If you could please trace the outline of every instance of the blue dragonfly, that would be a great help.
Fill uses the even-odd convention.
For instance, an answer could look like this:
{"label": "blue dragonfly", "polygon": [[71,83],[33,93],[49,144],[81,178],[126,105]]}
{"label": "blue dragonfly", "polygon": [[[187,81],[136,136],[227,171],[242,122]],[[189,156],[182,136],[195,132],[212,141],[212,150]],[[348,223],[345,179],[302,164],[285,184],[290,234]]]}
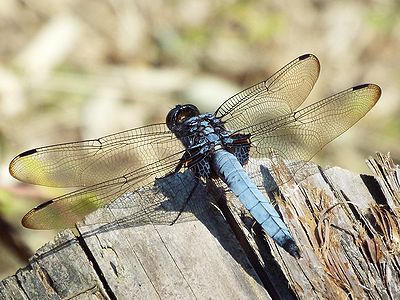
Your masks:
{"label": "blue dragonfly", "polygon": [[[95,139],[41,147],[23,152],[13,159],[9,168],[11,175],[24,182],[54,187],[79,187],[79,189],[48,201],[30,210],[21,220],[24,227],[36,229],[69,228],[90,213],[101,207],[108,205],[118,198],[147,187],[155,187],[160,180],[176,175],[191,174],[179,177],[179,184],[170,183],[164,186],[162,195],[132,203],[138,214],[132,217],[131,224],[142,224],[144,219],[153,223],[171,223],[185,219],[185,213],[195,213],[203,207],[197,203],[191,203],[193,190],[197,184],[204,184],[207,180],[223,181],[225,190],[233,193],[272,239],[294,257],[299,257],[299,250],[289,230],[267,197],[252,180],[260,172],[260,166],[253,160],[270,158],[276,154],[287,161],[308,161],[324,146],[351,127],[373,107],[380,97],[381,89],[376,84],[363,84],[348,89],[303,108],[298,109],[308,96],[319,76],[320,66],[318,59],[313,54],[305,54],[293,60],[269,78],[238,93],[225,101],[214,113],[200,113],[199,109],[191,104],[177,105],[167,114],[166,122],[133,129]],[[184,197],[184,201],[178,201],[174,195]]]}

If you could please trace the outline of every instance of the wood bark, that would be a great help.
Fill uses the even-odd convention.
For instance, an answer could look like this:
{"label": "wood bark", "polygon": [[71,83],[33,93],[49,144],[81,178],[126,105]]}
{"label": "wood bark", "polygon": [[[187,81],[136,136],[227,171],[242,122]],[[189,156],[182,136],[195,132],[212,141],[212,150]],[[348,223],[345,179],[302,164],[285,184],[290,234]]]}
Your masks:
{"label": "wood bark", "polygon": [[[371,158],[366,162],[374,175],[359,175],[337,167],[324,170],[314,165],[308,165],[315,169],[307,178],[297,183],[283,162],[277,161],[273,164],[273,175],[280,189],[269,188],[268,195],[275,203],[301,250],[301,258],[297,260],[273,243],[272,238],[266,237],[234,196],[229,193],[223,195],[215,186],[195,196],[203,199],[208,193],[214,195],[218,209],[207,211],[196,220],[168,225],[147,224],[142,226],[133,226],[129,222],[129,214],[123,214],[124,210],[100,209],[75,229],[61,231],[53,241],[40,248],[26,267],[0,282],[0,299],[255,299],[400,299],[400,226],[399,222],[400,192],[400,170],[387,155],[378,154],[375,159]],[[267,169],[261,168],[260,182],[265,183],[270,174]],[[95,224],[106,213],[112,216],[111,221],[103,224]],[[130,197],[143,197],[143,191],[139,190]]]}

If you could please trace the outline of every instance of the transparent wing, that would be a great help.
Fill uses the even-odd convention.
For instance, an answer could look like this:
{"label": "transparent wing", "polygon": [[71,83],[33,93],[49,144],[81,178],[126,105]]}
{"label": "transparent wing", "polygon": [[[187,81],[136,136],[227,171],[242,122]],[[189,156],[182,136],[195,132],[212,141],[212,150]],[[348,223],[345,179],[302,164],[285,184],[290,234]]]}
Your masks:
{"label": "transparent wing", "polygon": [[[22,220],[22,224],[26,227],[36,229],[66,228],[74,226],[74,224],[82,219],[88,214],[110,203],[118,198],[136,190],[140,187],[152,187],[157,174],[167,174],[176,167],[183,153],[181,152],[164,158],[160,161],[140,168],[123,176],[87,187],[64,195],[48,201],[36,207],[27,213]],[[136,208],[136,223],[142,222],[145,217],[156,220],[155,216],[158,216],[158,221],[163,214],[167,220],[168,215],[176,214],[179,209],[176,210],[168,209],[169,214],[165,212],[168,206],[162,207],[161,203],[167,200],[163,197],[158,197],[154,196],[153,200],[147,198],[146,202],[141,202],[137,200],[131,204],[131,208]],[[195,181],[195,177],[190,180],[181,180],[179,184],[172,180],[163,185],[163,189],[159,189],[164,194],[178,194],[187,196],[188,192]],[[173,202],[175,206],[180,207],[178,202]],[[166,176],[164,180],[168,180],[170,176]],[[131,221],[135,223],[135,219]]]}
{"label": "transparent wing", "polygon": [[184,149],[180,142],[174,137],[165,124],[155,124],[110,135],[97,139],[55,145],[37,148],[24,152],[13,159],[9,168],[12,176],[22,181],[35,184],[57,187],[81,187],[88,186],[123,176],[136,170],[140,171],[160,160],[169,165],[172,161],[176,162],[176,157],[171,153],[180,153]]}
{"label": "transparent wing", "polygon": [[216,111],[216,115],[226,122],[226,128],[232,131],[240,131],[242,128],[257,124],[284,115],[291,113],[303,103],[308,96],[319,76],[320,66],[318,59],[313,54],[305,54],[292,61],[266,80],[244,90],[225,101]]}
{"label": "transparent wing", "polygon": [[347,130],[351,127],[367,113],[375,104],[378,100],[381,94],[381,90],[378,85],[370,84],[364,84],[346,90],[292,113],[270,120],[249,126],[240,130],[241,133],[246,133],[250,134],[253,145],[251,149],[251,157],[261,158],[271,157],[271,154],[277,154],[284,159],[298,161],[308,161],[322,148],[328,143]]}
{"label": "transparent wing", "polygon": [[244,167],[252,180],[260,187],[269,191],[275,190],[278,186],[287,181],[281,175],[282,170],[279,166],[281,158],[285,160],[285,164],[289,169],[294,179],[299,182],[311,175],[319,172],[318,165],[306,163],[325,145],[345,131],[360,119],[372,108],[379,98],[381,92],[378,86],[371,84],[359,85],[332,96],[291,114],[258,125],[243,129],[246,134],[252,132],[251,140],[254,144],[250,151],[250,159]]}

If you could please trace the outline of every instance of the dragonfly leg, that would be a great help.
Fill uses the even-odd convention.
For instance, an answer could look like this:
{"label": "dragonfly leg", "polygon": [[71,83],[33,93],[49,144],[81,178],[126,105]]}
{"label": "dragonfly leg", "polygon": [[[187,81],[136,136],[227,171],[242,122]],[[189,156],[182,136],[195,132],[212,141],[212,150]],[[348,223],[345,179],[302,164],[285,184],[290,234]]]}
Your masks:
{"label": "dragonfly leg", "polygon": [[189,168],[194,165],[196,165],[199,161],[204,160],[204,158],[200,152],[191,153],[187,152],[185,152],[183,156],[180,158],[179,162],[173,171],[172,171],[165,175],[166,176],[174,175],[175,174],[179,172],[184,166]]}
{"label": "dragonfly leg", "polygon": [[199,185],[200,183],[201,185],[201,181],[198,181],[198,183],[194,185],[185,201],[180,209],[178,214],[174,220],[172,221],[170,225],[172,225],[176,223],[179,218],[180,217],[187,206],[193,195]]}

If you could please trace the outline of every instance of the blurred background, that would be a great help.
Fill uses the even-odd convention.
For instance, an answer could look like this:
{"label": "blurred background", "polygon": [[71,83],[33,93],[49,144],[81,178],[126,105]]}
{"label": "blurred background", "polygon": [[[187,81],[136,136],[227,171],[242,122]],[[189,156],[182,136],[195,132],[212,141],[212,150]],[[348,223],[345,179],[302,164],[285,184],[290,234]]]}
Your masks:
{"label": "blurred background", "polygon": [[358,84],[370,82],[380,85],[383,91],[381,99],[369,114],[353,128],[326,148],[313,160],[323,164],[336,165],[358,172],[368,172],[363,161],[376,151],[390,152],[395,160],[400,158],[399,138],[400,134],[400,1],[241,1],[181,0],[170,1],[154,0],[43,1],[3,0],[0,4],[0,204],[0,278],[14,273],[36,249],[52,238],[56,232],[41,232],[21,228],[20,219],[32,207],[52,197],[60,195],[63,191],[21,184],[8,174],[8,164],[15,155],[33,147],[100,136],[151,123],[164,121],[166,112],[177,103],[194,103],[203,111],[214,111],[226,99],[246,87],[265,79],[294,58],[305,53],[314,53],[321,61],[320,78],[310,96],[309,103]]}

